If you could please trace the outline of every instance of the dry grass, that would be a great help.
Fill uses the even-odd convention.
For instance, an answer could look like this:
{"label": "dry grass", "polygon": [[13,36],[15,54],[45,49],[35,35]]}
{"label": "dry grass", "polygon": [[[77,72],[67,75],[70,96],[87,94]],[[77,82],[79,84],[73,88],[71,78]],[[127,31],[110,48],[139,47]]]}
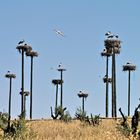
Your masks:
{"label": "dry grass", "polygon": [[130,140],[130,138],[127,138],[120,133],[116,128],[118,122],[114,120],[110,119],[103,119],[100,123],[100,125],[98,126],[92,126],[84,125],[79,121],[77,121],[75,120],[69,123],[66,123],[59,121],[48,120],[32,121],[28,123],[29,127],[37,134],[37,136],[36,140]]}

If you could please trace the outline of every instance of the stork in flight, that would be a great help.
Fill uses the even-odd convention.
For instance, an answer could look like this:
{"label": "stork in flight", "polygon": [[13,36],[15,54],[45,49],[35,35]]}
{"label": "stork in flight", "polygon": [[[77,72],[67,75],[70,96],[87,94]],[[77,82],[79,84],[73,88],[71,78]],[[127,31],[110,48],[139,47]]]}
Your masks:
{"label": "stork in flight", "polygon": [[19,41],[18,45],[22,44],[26,41],[24,39],[20,41]]}
{"label": "stork in flight", "polygon": [[54,28],[55,33],[64,37],[65,37],[64,33],[62,31],[55,29]]}

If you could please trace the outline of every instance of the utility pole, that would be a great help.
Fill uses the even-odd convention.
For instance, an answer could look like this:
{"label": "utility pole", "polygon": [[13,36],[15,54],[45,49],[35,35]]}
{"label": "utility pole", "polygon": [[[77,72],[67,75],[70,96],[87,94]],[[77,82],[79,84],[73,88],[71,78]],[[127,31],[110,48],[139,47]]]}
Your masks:
{"label": "utility pole", "polygon": [[9,102],[8,115],[9,113],[8,122],[8,129],[10,129],[10,125],[11,115],[11,100],[12,86],[12,79],[15,79],[16,77],[16,75],[15,74],[11,74],[9,70],[8,72],[5,76],[5,77],[10,79],[10,83],[9,92]]}
{"label": "utility pole", "polygon": [[61,66],[63,65],[60,64],[57,70],[60,72],[60,76],[61,84],[61,90],[60,101],[60,105],[63,109],[63,82],[64,84],[63,77],[63,72],[67,70]]}

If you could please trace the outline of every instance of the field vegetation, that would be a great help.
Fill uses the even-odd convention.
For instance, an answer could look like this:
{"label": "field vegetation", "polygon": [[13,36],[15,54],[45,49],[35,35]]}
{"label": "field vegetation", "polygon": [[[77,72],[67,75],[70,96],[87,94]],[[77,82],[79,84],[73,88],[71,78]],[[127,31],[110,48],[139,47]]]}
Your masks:
{"label": "field vegetation", "polygon": [[100,125],[92,126],[78,120],[74,120],[68,123],[63,122],[59,120],[46,120],[34,121],[28,122],[28,127],[30,127],[36,135],[36,140],[125,140],[136,139],[136,138],[130,135],[131,136],[126,136],[122,130],[119,128],[118,130],[118,124],[120,127],[120,120],[108,119],[102,119],[100,123]]}

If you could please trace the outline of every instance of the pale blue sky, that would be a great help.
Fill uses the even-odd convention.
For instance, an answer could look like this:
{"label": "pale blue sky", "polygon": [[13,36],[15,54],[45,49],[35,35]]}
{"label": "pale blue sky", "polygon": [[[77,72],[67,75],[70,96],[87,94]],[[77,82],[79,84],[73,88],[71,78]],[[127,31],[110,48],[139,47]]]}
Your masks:
{"label": "pale blue sky", "polygon": [[[81,100],[76,96],[80,89],[90,94],[85,103],[85,108],[88,114],[92,113],[95,115],[100,113],[103,117],[105,113],[105,85],[102,80],[102,78],[105,74],[105,59],[100,56],[100,53],[104,47],[105,32],[109,30],[119,35],[122,42],[121,54],[117,56],[117,108],[121,107],[125,114],[127,114],[127,73],[122,72],[122,65],[129,61],[137,65],[137,70],[132,74],[131,99],[131,114],[139,102],[140,67],[139,56],[140,14],[140,0],[122,0],[76,0],[26,0],[22,1],[16,0],[11,1],[6,0],[4,1],[0,0],[0,49],[1,47],[0,57],[0,111],[7,111],[8,105],[9,81],[4,76],[9,69],[12,73],[16,73],[17,77],[13,82],[12,93],[12,117],[15,117],[20,114],[20,103],[21,99],[19,93],[21,86],[21,56],[15,48],[20,39],[25,39],[27,43],[33,47],[33,49],[39,53],[39,57],[35,58],[34,65],[33,113],[33,118],[50,118],[50,106],[54,106],[55,90],[54,86],[51,84],[51,80],[55,78],[59,78],[59,73],[55,70],[61,61],[67,70],[64,74],[64,107],[65,105],[73,116],[74,116],[77,107],[81,106]],[[26,57],[25,62],[25,90],[29,90],[30,59]],[[65,33],[66,37],[62,37],[55,34],[53,30],[55,28],[59,29]],[[29,99],[27,99],[27,114],[29,117]],[[111,114],[111,91],[109,102],[110,100],[109,114]]]}

